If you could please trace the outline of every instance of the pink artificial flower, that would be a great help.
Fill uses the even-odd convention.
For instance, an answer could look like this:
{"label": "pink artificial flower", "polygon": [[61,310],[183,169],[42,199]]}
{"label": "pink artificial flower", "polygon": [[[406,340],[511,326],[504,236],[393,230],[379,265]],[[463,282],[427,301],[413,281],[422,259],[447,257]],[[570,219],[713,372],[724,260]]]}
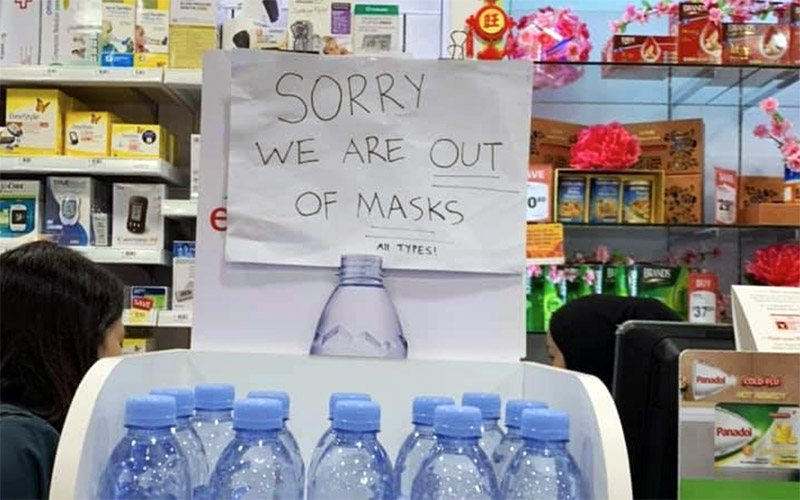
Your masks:
{"label": "pink artificial flower", "polygon": [[678,2],[672,2],[674,3],[670,4],[669,11],[670,15],[676,15],[679,13],[680,7]]}
{"label": "pink artificial flower", "polygon": [[580,61],[582,52],[580,47],[577,43],[573,42],[569,42],[566,46],[566,52],[568,61]]}
{"label": "pink artificial flower", "polygon": [[669,14],[670,10],[670,4],[662,2],[658,2],[656,6],[656,15],[660,17],[660,16]]}
{"label": "pink artificial flower", "polygon": [[682,260],[687,264],[691,264],[697,260],[698,260],[699,256],[694,250],[687,250],[684,255]]}
{"label": "pink artificial flower", "polygon": [[649,12],[645,11],[641,10],[643,11],[638,11],[635,20],[640,23],[644,24],[648,22]]}
{"label": "pink artificial flower", "polygon": [[713,6],[716,5],[716,0],[703,0],[703,2],[702,2],[705,9],[709,9]]}
{"label": "pink artificial flower", "polygon": [[536,29],[532,25],[527,28],[521,30],[517,38],[517,42],[521,48],[527,49],[531,49],[534,45],[536,41]]}
{"label": "pink artificial flower", "polygon": [[593,286],[596,280],[596,274],[594,270],[592,269],[587,269],[584,274],[584,279],[585,281],[590,287]]}
{"label": "pink artificial flower", "polygon": [[781,118],[780,119],[777,114],[773,116],[770,126],[770,132],[772,136],[779,139],[784,137],[788,133],[791,128],[791,123],[786,121]]}
{"label": "pink artificial flower", "polygon": [[546,50],[548,48],[556,42],[554,38],[546,32],[542,31],[536,34],[536,41],[542,48]]}
{"label": "pink artificial flower", "polygon": [[576,269],[572,268],[569,268],[563,271],[563,278],[567,281],[571,283],[575,281],[578,277],[578,274]]}
{"label": "pink artificial flower", "polygon": [[720,24],[723,18],[723,13],[719,8],[715,7],[709,9],[709,20],[714,23],[716,24]]}
{"label": "pink artificial flower", "polygon": [[629,255],[625,257],[624,262],[625,266],[633,266],[635,263],[634,257]]}
{"label": "pink artificial flower", "polygon": [[769,130],[766,125],[762,124],[760,124],[755,127],[753,131],[754,136],[761,139],[766,138],[769,136]]}
{"label": "pink artificial flower", "polygon": [[637,9],[635,5],[629,4],[625,9],[622,16],[622,22],[627,23],[632,21],[636,18],[637,14]]}
{"label": "pink artificial flower", "polygon": [[594,251],[594,260],[599,263],[603,263],[604,264],[608,262],[610,258],[610,254],[607,246],[603,245],[598,245]]}
{"label": "pink artificial flower", "polygon": [[552,10],[541,10],[536,14],[534,23],[541,29],[550,28],[555,25],[555,18],[554,14]]}
{"label": "pink artificial flower", "polygon": [[542,269],[540,265],[532,265],[528,266],[528,271],[532,278],[540,278],[542,275]]}
{"label": "pink artificial flower", "polygon": [[763,112],[770,115],[774,114],[778,110],[779,104],[777,99],[771,97],[765,99],[761,101],[759,105]]}
{"label": "pink artificial flower", "polygon": [[548,275],[548,280],[555,284],[560,283],[564,278],[564,272],[555,266],[549,266]]}
{"label": "pink artificial flower", "polygon": [[576,142],[571,149],[571,166],[580,169],[625,169],[637,163],[641,154],[641,148],[639,139],[618,123],[616,122],[606,125],[596,125],[583,129],[579,134]]}
{"label": "pink artificial flower", "polygon": [[611,21],[609,24],[610,29],[613,34],[617,34],[619,30],[622,24],[624,24],[619,21]]}
{"label": "pink artificial flower", "polygon": [[792,138],[785,141],[781,148],[780,148],[789,169],[796,172],[800,171],[800,144],[796,138]]}

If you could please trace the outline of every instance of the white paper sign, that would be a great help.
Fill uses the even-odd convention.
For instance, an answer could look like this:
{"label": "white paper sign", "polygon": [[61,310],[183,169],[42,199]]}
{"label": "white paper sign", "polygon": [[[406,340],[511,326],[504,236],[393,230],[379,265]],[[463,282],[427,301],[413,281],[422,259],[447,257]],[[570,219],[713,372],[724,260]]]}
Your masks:
{"label": "white paper sign", "polygon": [[732,300],[735,338],[737,350],[744,351],[773,352],[800,352],[800,288],[785,287],[745,286],[736,285],[732,286]]}
{"label": "white paper sign", "polygon": [[321,266],[336,266],[343,253],[366,253],[383,255],[385,267],[476,272],[519,273],[524,265],[525,227],[531,83],[528,63],[487,63],[354,58],[328,58],[305,55],[242,51],[232,53],[232,81],[226,260],[236,262]]}

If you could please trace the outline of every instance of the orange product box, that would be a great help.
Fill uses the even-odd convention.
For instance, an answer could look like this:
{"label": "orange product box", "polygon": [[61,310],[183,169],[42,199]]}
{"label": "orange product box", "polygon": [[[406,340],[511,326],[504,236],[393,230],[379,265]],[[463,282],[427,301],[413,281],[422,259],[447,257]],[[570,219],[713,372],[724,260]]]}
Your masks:
{"label": "orange product box", "polygon": [[614,35],[609,42],[603,59],[608,62],[621,63],[640,63],[663,64],[677,62],[677,41],[675,36],[621,35]]}
{"label": "orange product box", "polygon": [[775,203],[783,201],[784,185],[784,181],[782,177],[761,176],[742,176],[739,178],[738,195],[739,222],[742,222],[742,212],[749,209],[753,205],[757,205],[763,203]]}
{"label": "orange product box", "polygon": [[703,220],[703,174],[689,174],[687,175],[667,175],[665,179],[664,204],[664,223],[669,224],[701,224]]}
{"label": "orange product box", "polygon": [[641,169],[664,169],[668,175],[677,174],[702,173],[704,162],[704,123],[702,119],[686,119],[682,120],[663,121],[625,124],[625,128],[639,139],[642,151],[639,163],[632,168]]}
{"label": "orange product box", "polygon": [[800,226],[800,203],[770,203],[753,204],[740,212],[740,223],[744,225],[771,225],[796,227]]}
{"label": "orange product box", "polygon": [[723,23],[723,60],[724,64],[761,65],[785,65],[791,63],[790,44],[791,31],[790,26],[783,24],[744,23]]}
{"label": "orange product box", "polygon": [[552,202],[553,191],[552,187],[553,171],[552,165],[546,164],[529,164],[528,175],[527,222],[552,222]]}
{"label": "orange product box", "polygon": [[556,168],[570,168],[571,146],[576,142],[578,133],[585,127],[583,125],[540,118],[532,118],[531,123],[530,150],[529,164],[549,164]]}
{"label": "orange product box", "polygon": [[678,61],[682,64],[720,64],[722,59],[722,27],[709,19],[709,10],[702,3],[688,2],[682,2],[679,6],[677,22],[678,54]]}
{"label": "orange product box", "polygon": [[789,16],[790,28],[790,56],[791,64],[796,65],[800,65],[800,4],[796,3],[792,3],[790,6]]}

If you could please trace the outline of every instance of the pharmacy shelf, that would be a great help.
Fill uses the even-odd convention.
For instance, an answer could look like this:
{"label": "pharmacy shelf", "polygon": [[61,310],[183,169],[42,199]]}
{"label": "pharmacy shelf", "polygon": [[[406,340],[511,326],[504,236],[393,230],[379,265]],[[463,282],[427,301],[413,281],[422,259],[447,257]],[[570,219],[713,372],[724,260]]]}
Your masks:
{"label": "pharmacy shelf", "polygon": [[163,70],[159,68],[112,68],[91,66],[90,67],[48,66],[5,66],[0,74],[0,85],[7,86],[13,85],[36,86],[117,86],[128,87],[132,86],[145,87],[160,87],[163,82]]}
{"label": "pharmacy shelf", "polygon": [[191,328],[192,322],[192,311],[181,311],[167,310],[157,311],[155,310],[147,311],[132,309],[124,309],[122,318],[123,325],[127,327],[147,327],[152,328],[156,327],[163,328]]}
{"label": "pharmacy shelf", "polygon": [[160,179],[176,185],[186,185],[188,177],[184,172],[163,160],[147,160],[112,158],[77,158],[62,156],[1,156],[0,161],[0,175],[45,175],[78,174],[98,176],[137,177],[146,177]]}
{"label": "pharmacy shelf", "polygon": [[163,83],[165,87],[174,97],[185,105],[191,108],[199,108],[201,102],[202,70],[172,69],[165,69],[163,76]]}
{"label": "pharmacy shelf", "polygon": [[165,250],[135,249],[130,249],[107,247],[70,247],[96,263],[108,264],[137,265],[158,265],[167,266],[171,265],[171,253]]}
{"label": "pharmacy shelf", "polygon": [[197,199],[166,199],[162,201],[162,206],[161,211],[163,216],[167,218],[179,219],[188,218],[195,218],[197,215]]}
{"label": "pharmacy shelf", "polygon": [[192,311],[163,310],[158,312],[158,327],[167,328],[190,328],[192,325]]}

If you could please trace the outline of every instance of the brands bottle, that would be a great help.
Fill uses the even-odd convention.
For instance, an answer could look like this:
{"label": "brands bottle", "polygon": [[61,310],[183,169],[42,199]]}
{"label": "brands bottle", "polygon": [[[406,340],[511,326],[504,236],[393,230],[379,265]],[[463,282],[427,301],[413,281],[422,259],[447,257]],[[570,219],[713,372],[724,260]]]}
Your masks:
{"label": "brands bottle", "polygon": [[311,460],[308,467],[308,477],[310,478],[322,454],[330,443],[333,441],[334,433],[333,424],[335,408],[339,401],[350,400],[357,400],[368,401],[372,398],[366,393],[358,393],[338,392],[332,394],[329,398],[329,409],[328,418],[331,423],[318,441],[313,452]]}
{"label": "brands bottle", "polygon": [[234,397],[234,387],[227,384],[198,384],[195,388],[195,405],[196,413],[192,420],[192,426],[200,438],[206,455],[209,473],[213,471],[219,456],[231,440],[233,436],[232,423],[232,412]]}
{"label": "brands bottle", "polygon": [[469,406],[438,406],[434,413],[434,430],[436,437],[436,442],[421,466],[412,486],[411,500],[496,500],[500,499],[497,483],[490,460],[479,445],[481,433],[481,413],[479,409]]}
{"label": "brands bottle", "polygon": [[279,433],[279,438],[288,451],[291,459],[299,478],[300,491],[301,498],[305,482],[305,466],[302,458],[302,454],[298,444],[292,432],[288,429],[287,424],[290,417],[290,398],[287,392],[279,391],[253,391],[248,394],[248,398],[258,398],[275,399],[281,402],[283,411],[283,425]]}
{"label": "brands bottle", "polygon": [[346,400],[337,403],[334,415],[334,439],[322,454],[315,470],[309,474],[308,500],[394,500],[397,496],[391,463],[384,449],[377,438],[377,433],[380,429],[380,406],[372,401]]}
{"label": "brands bottle", "polygon": [[501,400],[499,395],[491,393],[464,393],[462,397],[462,405],[477,407],[480,411],[482,415],[482,436],[480,441],[480,445],[488,456],[491,456],[495,449],[502,439],[504,435],[498,424],[501,412]]}
{"label": "brands bottle", "polygon": [[150,395],[130,398],[126,401],[125,412],[125,420],[126,434],[114,448],[100,479],[96,498],[104,500],[127,499],[165,499],[188,500],[192,498],[188,463],[172,430],[176,425],[176,401],[171,397]]}
{"label": "brands bottle", "polygon": [[588,489],[584,479],[573,458],[566,449],[569,438],[569,420],[567,414],[563,411],[526,409],[522,411],[521,424],[521,431],[524,442],[506,469],[501,488],[504,499],[515,500],[544,498],[558,500],[585,500],[589,498]]}
{"label": "brands bottle", "polygon": [[310,349],[311,355],[334,355],[397,358],[407,358],[407,344],[394,306],[383,282],[382,261],[381,257],[372,255],[342,255],[339,273],[339,283],[327,303],[318,322],[314,339]]}
{"label": "brands bottle", "polygon": [[283,428],[284,416],[283,404],[278,400],[269,398],[249,398],[235,402],[233,425],[236,435],[222,453],[209,483],[210,498],[221,500],[251,498],[271,498],[285,500],[300,500],[302,496],[299,473],[292,461],[290,453],[281,441],[280,433]]}
{"label": "brands bottle", "polygon": [[547,404],[542,402],[530,400],[509,400],[506,404],[505,422],[506,432],[501,441],[495,449],[491,456],[495,471],[498,481],[502,481],[505,470],[508,464],[523,444],[523,440],[520,428],[522,411],[526,409],[547,409]]}
{"label": "brands bottle", "polygon": [[194,410],[194,395],[190,389],[180,388],[164,388],[151,390],[152,395],[168,396],[174,398],[176,403],[176,424],[174,431],[177,441],[187,460],[192,491],[195,498],[200,498],[208,481],[209,473],[207,461],[201,440],[191,425],[190,419]]}
{"label": "brands bottle", "polygon": [[433,424],[435,408],[441,405],[454,405],[454,400],[448,397],[428,396],[419,396],[413,399],[412,410],[412,422],[415,426],[413,431],[406,438],[400,448],[395,464],[394,478],[395,484],[399,491],[400,499],[410,498],[411,488],[414,479],[423,461],[435,443]]}

